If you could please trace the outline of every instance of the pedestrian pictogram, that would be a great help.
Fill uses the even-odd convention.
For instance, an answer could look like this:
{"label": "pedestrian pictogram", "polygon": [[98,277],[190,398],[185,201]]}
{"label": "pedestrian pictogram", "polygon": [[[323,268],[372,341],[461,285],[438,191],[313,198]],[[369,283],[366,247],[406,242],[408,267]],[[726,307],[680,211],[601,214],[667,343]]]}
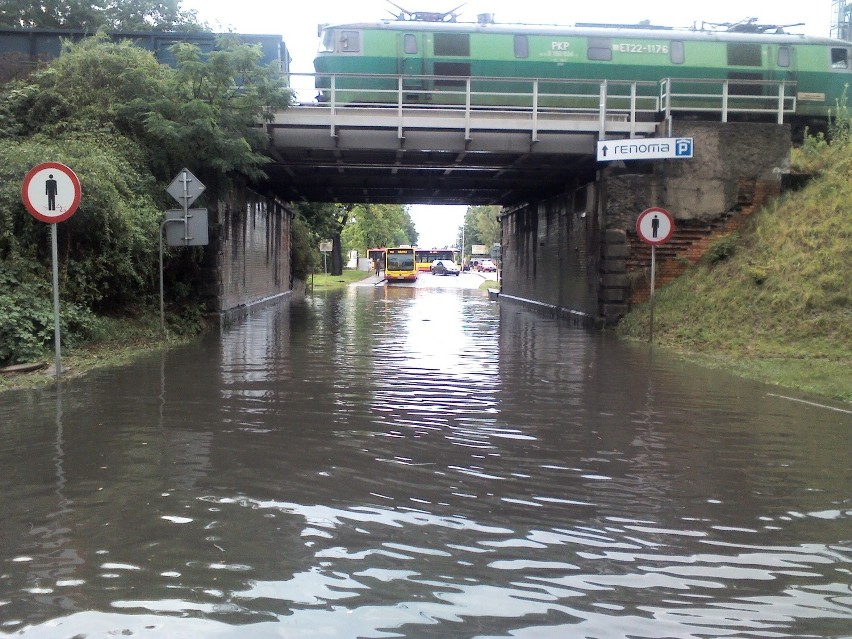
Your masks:
{"label": "pedestrian pictogram", "polygon": [[640,214],[637,220],[636,227],[637,234],[643,242],[653,245],[657,245],[662,244],[670,240],[674,230],[674,222],[673,217],[670,212],[665,209],[655,207],[647,209]]}
{"label": "pedestrian pictogram", "polygon": [[80,202],[81,194],[80,182],[73,170],[63,164],[55,162],[48,162],[37,165],[27,173],[22,184],[22,196],[23,202],[28,211],[37,219],[43,222],[54,224],[65,220],[72,216],[77,209]]}

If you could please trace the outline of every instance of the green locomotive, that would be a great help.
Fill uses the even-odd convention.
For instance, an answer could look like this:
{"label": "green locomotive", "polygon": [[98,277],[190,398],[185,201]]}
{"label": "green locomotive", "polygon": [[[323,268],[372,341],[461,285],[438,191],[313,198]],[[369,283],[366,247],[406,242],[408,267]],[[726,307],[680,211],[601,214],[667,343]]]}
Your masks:
{"label": "green locomotive", "polygon": [[852,42],[785,33],[781,27],[765,27],[749,22],[724,30],[689,30],[643,25],[578,25],[571,27],[496,24],[482,15],[477,23],[447,21],[444,14],[418,14],[416,20],[393,20],[320,26],[321,47],[314,62],[320,101],[342,104],[363,103],[465,104],[482,107],[513,107],[530,106],[573,109],[597,109],[601,80],[607,80],[608,99],[621,96],[623,105],[631,95],[638,100],[656,98],[659,105],[660,85],[666,79],[681,82],[681,95],[691,97],[696,113],[713,103],[706,85],[724,86],[725,100],[760,99],[770,113],[779,99],[797,124],[824,125],[830,109],[835,108],[852,76]]}

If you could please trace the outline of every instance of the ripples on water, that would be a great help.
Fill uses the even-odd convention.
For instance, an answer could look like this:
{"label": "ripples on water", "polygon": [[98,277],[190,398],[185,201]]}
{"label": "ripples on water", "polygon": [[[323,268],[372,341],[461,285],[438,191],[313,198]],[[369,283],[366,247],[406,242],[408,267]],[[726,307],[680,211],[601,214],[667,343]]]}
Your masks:
{"label": "ripples on water", "polygon": [[49,390],[0,395],[0,461],[4,467],[0,562],[0,632],[29,637],[182,636],[321,637],[844,637],[852,627],[850,414],[774,398],[764,388],[690,367],[471,293],[401,288],[358,289],[262,312],[205,344],[63,384],[61,395]]}

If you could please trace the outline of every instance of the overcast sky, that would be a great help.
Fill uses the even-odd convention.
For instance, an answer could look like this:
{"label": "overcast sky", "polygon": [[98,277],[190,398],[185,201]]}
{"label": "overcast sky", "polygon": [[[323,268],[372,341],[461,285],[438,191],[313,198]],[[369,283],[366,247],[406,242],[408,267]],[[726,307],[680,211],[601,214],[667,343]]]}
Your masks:
{"label": "overcast sky", "polygon": [[[499,23],[550,24],[570,25],[579,22],[634,23],[646,20],[663,26],[690,27],[694,24],[735,22],[756,17],[759,22],[782,25],[805,23],[801,26],[788,31],[828,37],[832,20],[830,0],[793,1],[787,0],[718,0],[702,3],[685,0],[660,0],[648,2],[633,0],[609,0],[594,2],[576,2],[548,0],[469,0],[459,11],[459,21],[474,21],[479,13],[491,13]],[[208,22],[217,31],[282,35],[292,56],[291,71],[309,73],[318,44],[317,25],[321,23],[362,22],[392,17],[399,10],[385,0],[293,0],[274,2],[267,0],[182,0],[182,8],[197,10],[200,20]],[[420,236],[420,245],[428,247],[453,244],[466,207],[412,207],[412,214]],[[399,0],[396,4],[410,11],[448,12],[462,4],[461,0]]]}

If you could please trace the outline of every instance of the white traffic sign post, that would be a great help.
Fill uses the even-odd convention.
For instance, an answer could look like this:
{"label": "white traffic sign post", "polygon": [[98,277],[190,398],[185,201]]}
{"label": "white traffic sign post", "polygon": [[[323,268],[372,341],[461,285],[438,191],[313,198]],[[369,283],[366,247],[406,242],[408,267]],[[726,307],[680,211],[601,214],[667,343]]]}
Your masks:
{"label": "white traffic sign post", "polygon": [[653,207],[643,211],[637,219],[636,226],[637,234],[642,241],[651,245],[651,276],[649,306],[650,313],[649,328],[649,342],[653,342],[655,281],[655,249],[656,245],[664,244],[670,240],[674,230],[674,219],[671,213],[664,208]]}
{"label": "white traffic sign post", "polygon": [[57,232],[56,224],[71,217],[78,208],[81,196],[81,188],[79,180],[75,173],[66,165],[54,162],[47,162],[38,165],[29,171],[24,178],[21,191],[23,202],[26,208],[36,219],[51,225],[51,239],[55,352],[55,375],[58,379],[62,372],[61,354]]}

